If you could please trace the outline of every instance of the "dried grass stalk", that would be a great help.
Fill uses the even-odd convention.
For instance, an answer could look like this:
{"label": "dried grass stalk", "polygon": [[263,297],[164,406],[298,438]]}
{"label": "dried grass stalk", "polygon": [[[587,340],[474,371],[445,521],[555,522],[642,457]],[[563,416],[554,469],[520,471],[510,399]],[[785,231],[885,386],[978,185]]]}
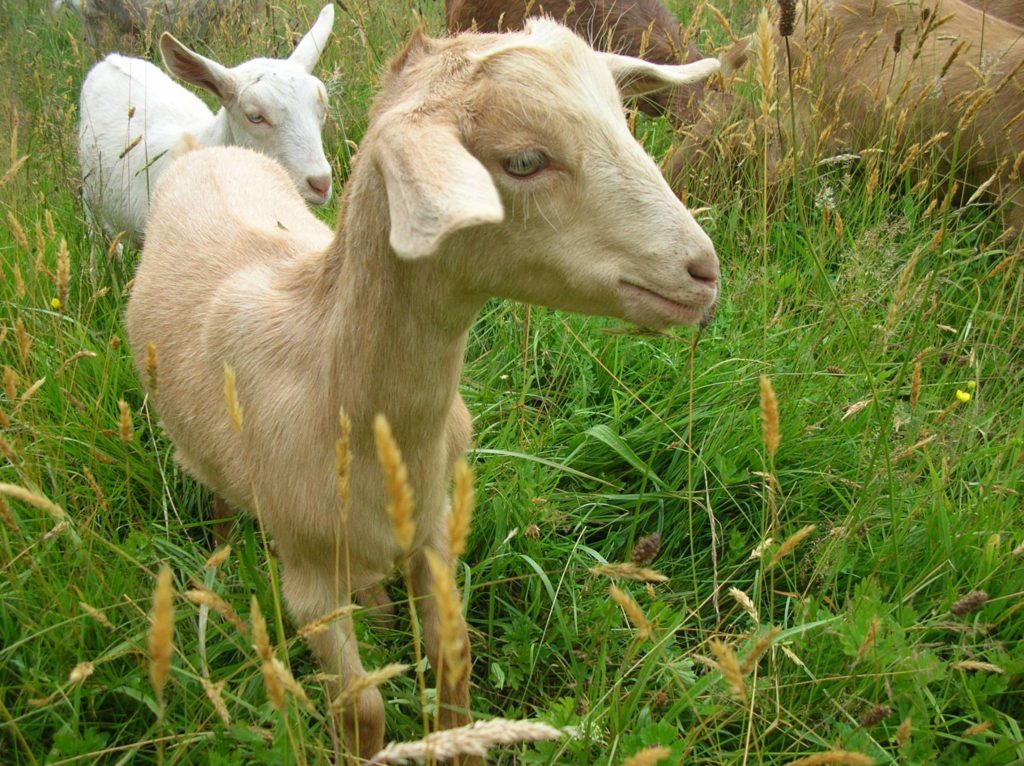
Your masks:
{"label": "dried grass stalk", "polygon": [[248,633],[248,628],[232,607],[217,594],[205,588],[196,588],[187,591],[185,595],[186,599],[195,604],[206,607],[220,615],[239,631],[244,634]]}
{"label": "dried grass stalk", "polygon": [[345,605],[339,607],[307,624],[298,630],[298,635],[307,639],[326,630],[331,623],[340,618],[352,614],[358,607],[354,605]]}
{"label": "dried grass stalk", "polygon": [[242,428],[243,420],[243,411],[238,399],[237,393],[235,372],[231,366],[226,363],[224,365],[224,385],[225,399],[228,415],[235,431],[240,432]]}
{"label": "dried grass stalk", "polygon": [[757,609],[753,602],[747,594],[738,588],[733,587],[729,589],[729,593],[733,598],[751,618],[757,626],[759,623],[759,617]]}
{"label": "dried grass stalk", "polygon": [[638,566],[635,563],[618,563],[599,565],[589,569],[594,574],[603,576],[613,579],[623,579],[643,582],[660,583],[667,582],[669,578],[654,570]]}
{"label": "dried grass stalk", "polygon": [[610,588],[610,594],[613,600],[622,608],[630,622],[636,630],[638,639],[648,639],[652,632],[651,624],[638,604],[626,593],[613,584]]}
{"label": "dried grass stalk", "polygon": [[413,502],[412,491],[408,482],[408,471],[386,418],[379,413],[374,420],[374,431],[379,461],[385,473],[389,501],[387,511],[397,541],[402,551],[407,553],[410,548],[415,534],[415,523],[413,519]]}
{"label": "dried grass stalk", "polygon": [[222,694],[226,682],[222,681],[214,683],[201,676],[200,680],[206,694],[212,703],[215,710],[225,726],[230,726],[230,716],[223,699]]}
{"label": "dried grass stalk", "polygon": [[741,673],[745,675],[752,671],[761,657],[772,644],[777,636],[781,633],[781,629],[777,627],[772,627],[760,636],[755,643],[751,650],[742,662],[740,667]]}
{"label": "dried grass stalk", "polygon": [[736,699],[743,703],[747,702],[747,693],[740,664],[734,650],[726,643],[717,639],[710,639],[709,647],[715,657],[717,667]]}
{"label": "dried grass stalk", "polygon": [[781,560],[787,556],[809,535],[816,529],[816,525],[812,524],[805,526],[792,535],[783,542],[775,553],[771,560],[771,566],[775,565]]}
{"label": "dried grass stalk", "polygon": [[469,670],[467,659],[469,654],[461,614],[461,600],[455,582],[451,565],[430,549],[424,551],[431,572],[433,595],[437,607],[440,623],[439,627],[444,680],[449,689],[455,690],[464,680]]}
{"label": "dried grass stalk", "polygon": [[149,673],[151,684],[156,694],[159,705],[163,708],[164,689],[169,677],[173,650],[174,614],[172,576],[171,569],[164,565],[159,572],[154,592],[151,619],[151,625],[148,641],[150,659],[149,664]]}
{"label": "dried grass stalk", "polygon": [[773,460],[780,444],[779,415],[777,399],[770,379],[766,376],[760,376],[759,382],[760,388],[760,408],[763,438],[769,458]]}
{"label": "dried grass stalk", "polygon": [[464,755],[486,756],[489,750],[497,746],[556,739],[564,735],[561,731],[543,723],[517,720],[493,719],[433,733],[418,741],[389,744],[369,761],[368,765],[406,762],[411,760],[446,759]]}
{"label": "dried grass stalk", "polygon": [[0,494],[10,497],[47,512],[59,521],[67,520],[67,514],[61,507],[47,498],[16,485],[0,483]]}
{"label": "dried grass stalk", "polygon": [[474,505],[474,479],[472,470],[462,458],[456,462],[454,469],[454,488],[452,500],[452,511],[448,524],[448,530],[450,551],[453,558],[458,558],[464,554],[471,523]]}
{"label": "dried grass stalk", "polygon": [[786,766],[822,766],[834,764],[840,766],[871,766],[876,762],[871,758],[862,754],[848,751],[836,750],[808,756],[787,762]]}
{"label": "dried grass stalk", "polygon": [[641,750],[632,756],[623,761],[622,766],[653,766],[671,755],[671,749],[663,746],[652,746]]}
{"label": "dried grass stalk", "polygon": [[408,671],[410,666],[397,663],[392,663],[382,667],[351,678],[339,695],[331,704],[332,710],[336,712],[353,701],[357,700],[362,693],[368,689],[374,688]]}

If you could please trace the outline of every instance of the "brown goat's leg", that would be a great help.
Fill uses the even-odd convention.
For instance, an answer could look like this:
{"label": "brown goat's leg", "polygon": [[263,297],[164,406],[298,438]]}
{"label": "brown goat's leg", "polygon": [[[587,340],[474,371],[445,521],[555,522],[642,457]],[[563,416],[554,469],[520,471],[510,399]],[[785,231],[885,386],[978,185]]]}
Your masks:
{"label": "brown goat's leg", "polygon": [[[347,594],[337,592],[333,575],[318,569],[309,561],[295,562],[282,557],[284,565],[283,576],[283,594],[297,625],[305,625],[348,603]],[[385,721],[383,699],[376,687],[364,690],[342,705],[339,716],[347,762],[351,766],[367,760],[383,748]],[[354,680],[365,674],[358,652],[358,644],[351,617],[344,616],[331,623],[325,630],[309,637],[308,643],[326,673],[337,678],[327,686],[331,699],[335,700],[349,688]]]}
{"label": "brown goat's leg", "polygon": [[[431,665],[436,674],[440,668],[438,698],[440,727],[444,729],[465,725],[471,722],[469,691],[469,679],[471,660],[467,627],[460,610],[456,610],[454,623],[445,626],[433,595],[434,589],[432,574],[424,554],[420,552],[414,555],[411,561],[412,589],[418,600],[418,609],[422,623],[425,647]],[[452,641],[462,647],[460,652],[463,671],[454,679],[442,662],[442,654],[445,641]],[[482,766],[483,761],[476,757],[466,757],[451,761],[460,766]],[[450,557],[446,553],[441,556],[443,561],[449,561]],[[455,598],[460,598],[456,591]]]}

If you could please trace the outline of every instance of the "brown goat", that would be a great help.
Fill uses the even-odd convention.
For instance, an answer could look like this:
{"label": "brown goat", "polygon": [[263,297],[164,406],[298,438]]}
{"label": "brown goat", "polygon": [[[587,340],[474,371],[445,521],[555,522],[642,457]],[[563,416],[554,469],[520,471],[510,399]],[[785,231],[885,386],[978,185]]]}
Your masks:
{"label": "brown goat", "polygon": [[966,0],[967,4],[981,11],[991,17],[997,18],[1020,27],[1024,27],[1024,2],[1020,0]]}
{"label": "brown goat", "polygon": [[[703,58],[693,42],[687,40],[678,19],[658,0],[546,0],[535,2],[528,0],[446,0],[446,23],[449,34],[474,29],[481,32],[494,32],[521,29],[527,17],[549,16],[572,28],[597,50],[607,50],[661,64],[676,64],[692,62]],[[704,85],[699,83],[659,93],[653,93],[641,100],[639,105],[645,112],[654,115],[666,114],[677,126],[693,123],[704,96]]]}

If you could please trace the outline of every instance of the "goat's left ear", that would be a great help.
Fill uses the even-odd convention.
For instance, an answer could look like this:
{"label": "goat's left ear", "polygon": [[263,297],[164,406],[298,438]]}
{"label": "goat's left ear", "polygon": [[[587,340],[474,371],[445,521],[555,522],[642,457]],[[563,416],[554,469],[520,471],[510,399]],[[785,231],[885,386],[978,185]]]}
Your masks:
{"label": "goat's left ear", "polygon": [[432,255],[446,237],[458,230],[476,225],[501,222],[504,217],[503,207],[496,187],[488,171],[462,144],[453,126],[431,122],[415,121],[407,116],[400,116],[382,129],[375,142],[375,161],[381,173],[387,192],[390,222],[390,246],[400,258],[415,259]]}
{"label": "goat's left ear", "polygon": [[719,71],[720,65],[717,59],[709,58],[683,65],[665,65],[655,64],[638,58],[603,52],[597,52],[598,57],[607,65],[624,97],[636,96],[663,89],[700,82]]}
{"label": "goat's left ear", "polygon": [[311,73],[326,46],[327,41],[332,31],[334,20],[334,9],[333,2],[324,7],[310,30],[299,42],[289,59],[303,67],[307,72]]}

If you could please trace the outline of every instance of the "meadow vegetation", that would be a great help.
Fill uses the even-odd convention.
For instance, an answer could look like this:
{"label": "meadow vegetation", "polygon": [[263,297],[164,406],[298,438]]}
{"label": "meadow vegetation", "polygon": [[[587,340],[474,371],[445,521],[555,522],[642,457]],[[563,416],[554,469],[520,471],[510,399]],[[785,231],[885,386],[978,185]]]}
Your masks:
{"label": "meadow vegetation", "polygon": [[[685,199],[719,249],[725,289],[716,320],[703,330],[651,336],[618,323],[494,301],[471,332],[462,391],[475,423],[476,513],[459,571],[473,654],[472,705],[477,718],[535,719],[568,731],[563,737],[494,753],[500,764],[669,764],[893,763],[1000,764],[1024,763],[1024,501],[1024,272],[1020,241],[988,198],[973,196],[929,151],[888,131],[870,151],[829,160],[808,143],[795,158],[784,151],[770,179],[771,136],[786,116],[786,88],[772,86],[785,61],[760,58],[737,85],[761,116],[721,130],[720,144],[690,170]],[[86,45],[76,18],[51,18],[35,0],[11,0],[0,7],[0,58],[5,81],[0,117],[0,439],[0,763],[330,763],[336,756],[336,734],[316,665],[281,606],[277,562],[255,523],[242,523],[216,554],[208,494],[178,470],[123,343],[122,314],[137,252],[118,254],[84,224],[75,151],[77,89],[99,52]],[[444,12],[438,2],[347,0],[318,71],[332,100],[324,139],[340,190],[362,133],[380,69],[418,23],[440,34]],[[416,740],[432,712],[433,691],[419,689],[414,663],[410,624],[402,609],[394,626],[382,629],[355,612],[364,664],[385,684],[389,740]],[[227,19],[201,40],[181,31],[183,42],[229,65],[258,54],[285,56],[319,5],[287,0],[257,20]],[[674,4],[706,51],[729,40],[708,4]],[[631,115],[638,136],[658,160],[667,157],[676,140],[666,121]],[[737,33],[755,29],[755,7],[720,8]],[[156,55],[153,38],[119,44],[137,55]]]}

